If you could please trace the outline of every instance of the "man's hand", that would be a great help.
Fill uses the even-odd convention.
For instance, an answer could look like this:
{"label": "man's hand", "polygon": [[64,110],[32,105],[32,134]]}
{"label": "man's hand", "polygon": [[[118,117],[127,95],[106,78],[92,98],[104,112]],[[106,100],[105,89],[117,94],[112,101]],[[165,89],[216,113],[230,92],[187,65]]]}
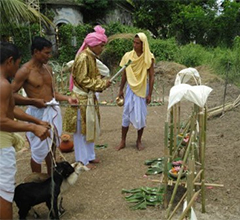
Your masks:
{"label": "man's hand", "polygon": [[47,128],[43,126],[39,125],[34,125],[33,133],[38,137],[39,137],[41,141],[47,138],[48,137],[50,137],[50,134]]}
{"label": "man's hand", "polygon": [[38,124],[43,126],[47,128],[48,129],[52,128],[51,127],[51,126],[48,122],[44,121],[40,121]]}
{"label": "man's hand", "polygon": [[148,95],[146,98],[146,103],[149,104],[151,103],[151,95]]}
{"label": "man's hand", "polygon": [[38,108],[41,108],[46,107],[46,101],[45,103],[44,99],[33,99],[33,105]]}
{"label": "man's hand", "polygon": [[123,91],[119,91],[118,97],[120,98],[124,98],[124,92]]}
{"label": "man's hand", "polygon": [[106,88],[110,87],[112,83],[110,80],[107,80],[106,83]]}
{"label": "man's hand", "polygon": [[72,105],[77,105],[78,103],[78,99],[69,97],[68,99],[68,103]]}

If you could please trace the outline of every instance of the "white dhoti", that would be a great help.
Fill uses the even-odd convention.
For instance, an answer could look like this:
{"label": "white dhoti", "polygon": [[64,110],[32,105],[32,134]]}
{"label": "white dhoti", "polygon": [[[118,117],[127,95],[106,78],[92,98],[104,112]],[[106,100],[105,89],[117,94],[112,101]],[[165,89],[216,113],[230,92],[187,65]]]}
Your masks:
{"label": "white dhoti", "polygon": [[4,148],[0,148],[0,197],[1,197],[5,200],[11,202],[13,201],[15,186],[16,163],[15,155],[15,151],[14,147],[8,147]]}
{"label": "white dhoti", "polygon": [[124,127],[128,127],[131,122],[133,126],[138,130],[145,127],[146,125],[147,107],[146,98],[143,98],[139,97],[133,93],[128,84],[127,86],[126,93],[124,103],[124,107],[122,119],[122,126]]}
{"label": "white dhoti", "polygon": [[80,110],[78,110],[77,123],[77,127],[76,131],[73,136],[74,144],[75,157],[76,161],[80,161],[81,162],[85,165],[87,165],[89,162],[90,161],[94,160],[96,156],[95,154],[94,147],[95,146],[94,142],[87,142],[86,140],[86,136],[81,133],[81,125]]}
{"label": "white dhoti", "polygon": [[54,128],[55,129],[51,129],[50,134],[50,138],[45,139],[47,140],[42,141],[36,136],[31,132],[27,132],[26,135],[30,145],[32,154],[32,159],[37,163],[41,164],[42,162],[50,151],[51,150],[52,142],[53,144],[54,142],[57,147],[60,145],[60,137],[62,133],[62,119],[60,107],[58,105],[60,104],[54,99],[47,103],[48,106],[45,108],[37,108],[33,106],[29,106],[26,112],[26,113],[31,115],[43,121],[46,121],[51,124]]}

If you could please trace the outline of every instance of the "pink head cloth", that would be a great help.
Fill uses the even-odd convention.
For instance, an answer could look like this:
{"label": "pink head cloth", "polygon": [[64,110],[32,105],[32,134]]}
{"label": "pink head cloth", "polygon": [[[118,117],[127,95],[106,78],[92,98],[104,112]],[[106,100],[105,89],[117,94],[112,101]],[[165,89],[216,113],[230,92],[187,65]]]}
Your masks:
{"label": "pink head cloth", "polygon": [[[105,34],[105,29],[103,28],[99,25],[98,25],[94,27],[95,32],[89,33],[85,38],[83,43],[78,51],[76,55],[77,55],[82,51],[88,47],[86,46],[90,46],[93,47],[98,45],[102,43],[106,43],[107,41],[108,40],[106,35]],[[69,90],[72,91],[74,83],[73,82],[72,74],[71,73],[70,79],[70,83]]]}

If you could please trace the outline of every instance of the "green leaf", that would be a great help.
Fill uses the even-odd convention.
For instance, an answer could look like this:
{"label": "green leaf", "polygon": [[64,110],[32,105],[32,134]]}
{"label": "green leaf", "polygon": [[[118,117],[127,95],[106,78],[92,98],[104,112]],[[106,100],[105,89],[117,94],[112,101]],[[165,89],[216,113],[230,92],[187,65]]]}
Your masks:
{"label": "green leaf", "polygon": [[100,145],[95,145],[95,148],[98,149],[102,149],[107,148],[108,144],[102,144]]}
{"label": "green leaf", "polygon": [[163,161],[164,158],[162,156],[161,158],[149,159],[151,160],[146,160],[144,164],[146,165],[150,165],[155,162],[158,161]]}
{"label": "green leaf", "polygon": [[135,188],[130,190],[124,189],[122,189],[122,193],[134,193],[141,192],[141,188]]}

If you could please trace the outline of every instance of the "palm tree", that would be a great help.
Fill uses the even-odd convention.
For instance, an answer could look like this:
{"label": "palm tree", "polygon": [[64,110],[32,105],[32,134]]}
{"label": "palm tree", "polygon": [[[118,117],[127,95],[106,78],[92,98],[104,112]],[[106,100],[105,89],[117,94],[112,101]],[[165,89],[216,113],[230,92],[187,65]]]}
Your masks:
{"label": "palm tree", "polygon": [[23,0],[0,0],[0,21],[1,29],[3,30],[6,25],[13,24],[19,24],[29,22],[37,22],[41,21],[42,22],[47,26],[53,25],[53,24],[47,17],[40,13],[36,10],[32,8],[27,6]]}

